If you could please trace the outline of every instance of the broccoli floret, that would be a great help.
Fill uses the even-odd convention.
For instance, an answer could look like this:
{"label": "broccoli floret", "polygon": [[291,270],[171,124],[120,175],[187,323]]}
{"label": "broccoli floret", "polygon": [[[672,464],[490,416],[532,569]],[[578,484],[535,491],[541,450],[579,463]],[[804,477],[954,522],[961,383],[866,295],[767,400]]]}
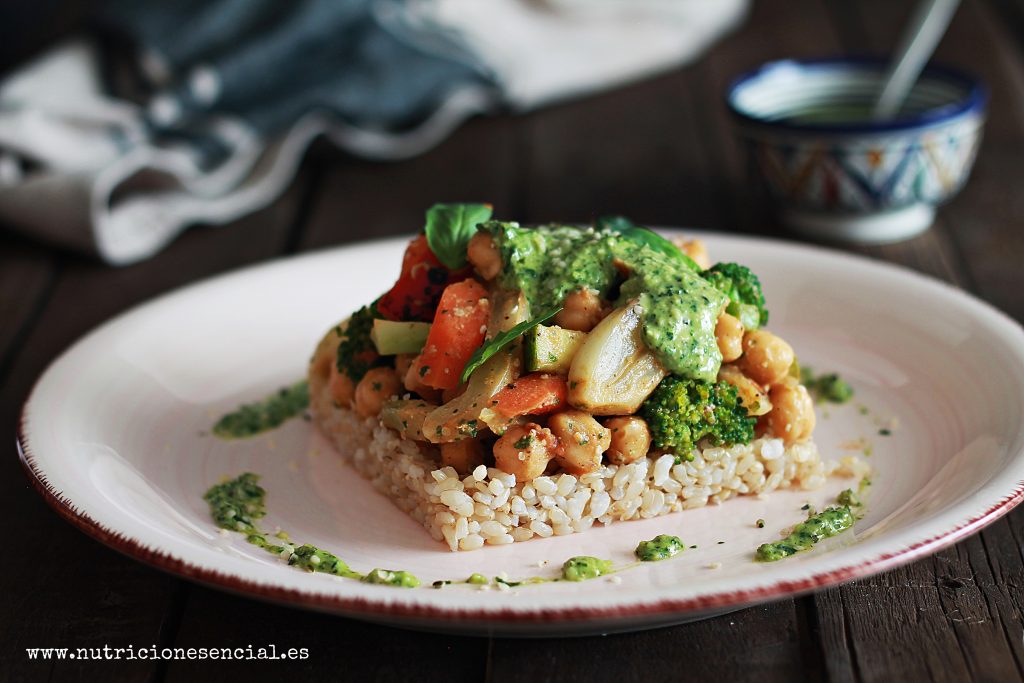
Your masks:
{"label": "broccoli floret", "polygon": [[742,265],[733,263],[718,263],[701,274],[705,279],[731,299],[725,311],[741,320],[746,329],[754,329],[767,324],[769,316],[759,278],[748,268]]}
{"label": "broccoli floret", "polygon": [[378,311],[375,303],[361,308],[351,316],[346,327],[340,333],[341,341],[337,349],[337,369],[348,376],[357,383],[366,373],[369,369],[375,365],[379,358],[370,336],[374,320],[382,317]]}
{"label": "broccoli floret", "polygon": [[656,388],[640,407],[639,414],[647,421],[655,447],[668,449],[685,457],[701,439],[706,439],[713,445],[730,445],[738,443],[748,443],[753,439],[755,420],[741,404],[736,388],[727,382],[711,383],[668,375]]}

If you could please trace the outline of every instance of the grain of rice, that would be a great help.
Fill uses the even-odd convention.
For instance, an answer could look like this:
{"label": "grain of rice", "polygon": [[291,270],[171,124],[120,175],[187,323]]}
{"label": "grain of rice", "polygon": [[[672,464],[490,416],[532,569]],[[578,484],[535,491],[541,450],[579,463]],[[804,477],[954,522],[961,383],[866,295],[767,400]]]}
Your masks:
{"label": "grain of rice", "polygon": [[545,496],[552,496],[557,493],[558,489],[557,485],[548,477],[542,476],[533,480],[533,484],[537,492]]}
{"label": "grain of rice", "polygon": [[563,474],[558,480],[556,489],[558,494],[562,496],[566,496],[574,491],[577,483],[577,478],[569,474]]}

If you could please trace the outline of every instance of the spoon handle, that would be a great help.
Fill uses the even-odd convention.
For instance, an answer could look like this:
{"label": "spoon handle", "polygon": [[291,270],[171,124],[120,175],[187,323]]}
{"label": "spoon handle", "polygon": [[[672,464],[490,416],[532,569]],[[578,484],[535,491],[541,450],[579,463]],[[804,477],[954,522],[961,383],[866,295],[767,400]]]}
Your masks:
{"label": "spoon handle", "polygon": [[887,74],[884,86],[872,112],[873,120],[891,119],[900,109],[945,32],[961,0],[922,0],[915,9],[911,22],[901,37],[899,48]]}

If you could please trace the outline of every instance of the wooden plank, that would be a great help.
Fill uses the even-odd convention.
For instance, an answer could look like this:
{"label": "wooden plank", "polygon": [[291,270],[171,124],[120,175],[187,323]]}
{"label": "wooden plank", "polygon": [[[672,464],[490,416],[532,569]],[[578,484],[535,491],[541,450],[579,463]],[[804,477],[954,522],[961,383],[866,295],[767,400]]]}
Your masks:
{"label": "wooden plank", "polygon": [[[128,559],[89,539],[56,516],[33,491],[13,456],[0,460],[0,516],[15,521],[20,553],[0,568],[0,643],[0,668],[10,680],[79,679],[108,679],[115,670],[118,681],[148,680],[154,675],[154,663],[143,660],[114,662],[71,660],[42,662],[26,660],[25,647],[51,647],[146,646],[168,642],[174,636],[178,580]],[[46,365],[81,334],[124,308],[174,287],[222,270],[272,256],[282,248],[298,193],[295,188],[266,212],[221,228],[193,230],[151,261],[117,270],[70,256],[57,278],[47,307],[24,340],[7,377],[0,377],[6,389],[0,403],[0,441],[10,444],[22,400]],[[5,293],[20,283],[4,278]]]}
{"label": "wooden plank", "polygon": [[[410,632],[324,614],[299,611],[287,607],[260,603],[203,588],[196,588],[190,594],[181,629],[173,646],[184,648],[217,647],[276,646],[278,654],[290,648],[308,648],[308,659],[293,661],[236,661],[217,665],[252,682],[292,680],[415,681],[419,680],[478,681],[483,678],[486,666],[487,643],[485,639]],[[168,668],[166,681],[170,683],[202,680],[210,668],[210,661],[174,661]]]}
{"label": "wooden plank", "polygon": [[27,333],[30,324],[39,312],[47,297],[56,272],[56,259],[48,254],[42,247],[24,242],[21,238],[6,234],[0,234],[0,323],[0,378],[5,375],[14,351]]}
{"label": "wooden plank", "polygon": [[494,203],[497,217],[515,217],[514,184],[508,180],[516,168],[515,121],[507,117],[492,119],[478,119],[471,121],[436,148],[418,157],[398,163],[357,160],[336,151],[323,153],[326,169],[322,190],[312,204],[308,224],[298,246],[304,250],[355,241],[397,235],[410,235],[422,229],[425,209],[438,202],[478,201]]}
{"label": "wooden plank", "polygon": [[1018,48],[1024,41],[1024,0],[989,0],[990,3],[997,12],[1002,24],[1011,35],[1014,43]]}
{"label": "wooden plank", "polygon": [[797,631],[793,600],[785,600],[693,623],[647,631],[601,637],[599,645],[592,637],[552,640],[495,640],[490,669],[492,681],[539,680],[578,681],[655,680],[798,681],[810,678],[815,670],[801,659],[801,636]]}
{"label": "wooden plank", "polygon": [[525,158],[523,219],[530,222],[588,222],[599,215],[622,214],[644,224],[720,227],[716,208],[711,201],[709,178],[694,112],[694,100],[702,95],[691,90],[681,72],[675,72],[607,93],[538,111],[523,117]]}
{"label": "wooden plank", "polygon": [[[854,671],[864,681],[911,680],[955,681],[972,680],[1016,680],[1022,675],[1018,666],[1019,630],[1010,619],[1013,609],[1005,592],[997,585],[987,561],[982,537],[976,536],[933,557],[897,570],[851,583],[815,596],[829,677],[838,680],[853,680],[848,673]],[[1008,629],[1017,630],[1016,644],[1008,641]]]}

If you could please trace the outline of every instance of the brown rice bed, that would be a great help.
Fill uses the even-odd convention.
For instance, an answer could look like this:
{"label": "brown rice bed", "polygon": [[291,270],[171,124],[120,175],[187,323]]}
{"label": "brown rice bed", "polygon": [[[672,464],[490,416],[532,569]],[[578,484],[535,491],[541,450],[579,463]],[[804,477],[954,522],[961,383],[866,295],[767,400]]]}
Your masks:
{"label": "brown rice bed", "polygon": [[445,542],[451,550],[475,550],[486,544],[495,545],[584,531],[594,524],[647,518],[721,502],[735,495],[759,494],[782,488],[818,489],[830,474],[858,477],[868,474],[868,466],[853,455],[842,458],[838,463],[823,463],[813,442],[797,444],[785,449],[780,439],[758,439],[747,445],[702,448],[693,461],[675,464],[673,456],[648,457],[625,466],[605,465],[600,470],[578,477],[568,474],[539,477],[531,482],[517,483],[513,475],[482,466],[469,475],[460,477],[452,467],[441,467],[414,442],[403,439],[373,418],[361,419],[352,411],[329,406],[326,401],[314,404],[315,420],[345,459],[393,503],[424,525],[436,540]]}

